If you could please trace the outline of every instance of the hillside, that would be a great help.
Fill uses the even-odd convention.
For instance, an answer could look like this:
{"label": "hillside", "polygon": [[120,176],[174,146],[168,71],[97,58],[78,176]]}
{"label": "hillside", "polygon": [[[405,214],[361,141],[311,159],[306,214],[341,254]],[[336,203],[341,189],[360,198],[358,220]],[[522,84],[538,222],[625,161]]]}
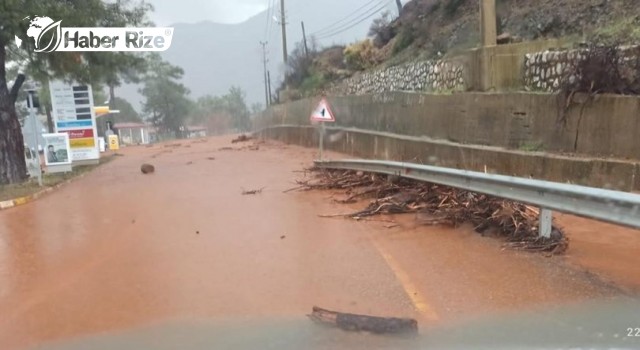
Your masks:
{"label": "hillside", "polygon": [[[535,1],[525,0],[497,0],[498,34],[506,33],[521,40],[530,40],[544,38],[573,36],[576,40],[582,40],[605,31],[625,30],[619,27],[622,23],[637,21],[640,16],[640,9],[636,0],[539,0]],[[410,56],[428,56],[449,51],[453,49],[463,49],[476,46],[479,40],[478,4],[477,0],[413,0],[406,4],[399,18],[392,23],[391,27],[396,35],[393,45],[398,41],[411,42],[407,47]]]}
{"label": "hillside", "polygon": [[[413,0],[406,3],[398,18],[391,15],[376,18],[372,23],[368,41],[364,35],[360,42],[344,48],[342,57],[336,57],[336,48],[334,47],[315,53],[313,61],[302,64],[305,60],[294,52],[295,72],[289,79],[289,85],[293,87],[292,98],[314,95],[329,87],[334,82],[357,72],[372,69],[381,66],[392,66],[411,60],[437,58],[479,45],[479,11],[478,0]],[[640,38],[640,9],[637,5],[637,0],[543,0],[536,1],[522,0],[497,0],[497,28],[501,39],[509,42],[561,37],[573,42],[594,41],[605,41],[619,43],[637,42]],[[328,66],[327,62],[338,62]]]}

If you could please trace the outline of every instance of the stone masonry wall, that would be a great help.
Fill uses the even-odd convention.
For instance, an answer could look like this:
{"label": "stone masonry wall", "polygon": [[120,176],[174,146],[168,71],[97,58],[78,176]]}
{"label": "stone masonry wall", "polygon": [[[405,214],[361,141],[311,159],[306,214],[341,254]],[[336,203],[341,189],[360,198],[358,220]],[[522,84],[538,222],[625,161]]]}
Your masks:
{"label": "stone masonry wall", "polygon": [[460,63],[444,60],[414,62],[363,73],[342,81],[332,89],[334,94],[347,95],[358,95],[396,91],[425,91],[429,92],[459,90],[466,90],[465,67]]}
{"label": "stone masonry wall", "polygon": [[[554,92],[560,88],[567,78],[571,84],[578,77],[572,74],[572,71],[579,62],[587,57],[587,49],[579,49],[575,50],[553,51],[545,51],[525,55],[524,74],[524,86],[526,90],[532,90]],[[629,74],[637,74],[633,68],[629,63],[634,63],[636,58],[640,53],[640,47],[623,47],[620,52],[620,67],[622,75]]]}
{"label": "stone masonry wall", "polygon": [[526,89],[531,90],[556,91],[561,85],[567,73],[567,68],[573,65],[579,59],[584,57],[577,51],[544,51],[525,55],[524,76],[524,84]]}

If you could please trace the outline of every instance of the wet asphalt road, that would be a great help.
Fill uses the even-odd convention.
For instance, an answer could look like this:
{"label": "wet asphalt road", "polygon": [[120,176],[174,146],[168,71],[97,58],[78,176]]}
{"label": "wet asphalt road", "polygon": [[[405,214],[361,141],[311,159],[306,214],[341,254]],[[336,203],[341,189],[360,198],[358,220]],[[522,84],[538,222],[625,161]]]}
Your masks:
{"label": "wet asphalt road", "polygon": [[[350,208],[332,203],[329,193],[285,193],[315,156],[312,150],[277,144],[262,144],[258,150],[239,149],[251,144],[234,145],[235,150],[219,150],[231,146],[229,136],[201,142],[183,141],[180,147],[137,147],[124,150],[121,157],[39,201],[0,213],[0,349],[20,349],[95,334],[109,334],[167,322],[216,321],[254,319],[279,321],[303,318],[313,305],[350,312],[418,318],[422,327],[445,325],[494,314],[516,312],[592,300],[614,300],[627,297],[620,290],[583,271],[567,265],[561,258],[548,259],[540,255],[502,250],[498,241],[476,235],[470,228],[415,227],[411,218],[399,218],[400,226],[389,230],[384,222],[362,222],[321,218],[317,215],[348,212]],[[138,169],[144,161],[156,165],[156,174],[144,176]],[[242,190],[263,189],[261,194],[243,197]]]}

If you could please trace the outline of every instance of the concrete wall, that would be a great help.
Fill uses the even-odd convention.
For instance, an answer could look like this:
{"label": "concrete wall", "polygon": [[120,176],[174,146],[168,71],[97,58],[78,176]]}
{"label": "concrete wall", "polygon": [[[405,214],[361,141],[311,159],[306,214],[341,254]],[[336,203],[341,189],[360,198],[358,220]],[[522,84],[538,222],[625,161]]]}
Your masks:
{"label": "concrete wall", "polygon": [[[496,148],[464,145],[387,133],[379,133],[360,130],[348,130],[342,134],[332,142],[325,142],[326,148],[362,158],[407,161],[415,163],[524,177],[628,191],[640,191],[640,165],[636,163],[588,158],[583,158],[505,150]],[[276,126],[260,130],[259,134],[263,137],[279,140],[288,143],[317,148],[318,140],[317,131],[313,127],[288,125],[290,126]]]}
{"label": "concrete wall", "polygon": [[[537,149],[551,152],[572,153],[588,156],[640,160],[640,98],[625,96],[596,96],[594,100],[587,103],[581,116],[582,105],[576,105],[567,113],[567,125],[558,124],[558,106],[565,104],[554,95],[542,93],[465,93],[444,95],[395,92],[371,95],[328,98],[337,117],[337,125],[375,131],[388,132],[410,136],[420,136],[466,144],[494,146],[512,149]],[[305,99],[289,104],[287,118],[284,118],[283,106],[275,106],[267,112],[279,124],[308,125],[308,116],[318,99]]]}
{"label": "concrete wall", "polygon": [[526,54],[554,48],[559,48],[565,45],[565,41],[558,39],[535,41],[505,45],[501,45],[471,50],[469,53],[473,70],[472,75],[473,79],[469,81],[471,91],[490,91],[511,90],[523,87],[523,75],[525,62],[524,58]]}
{"label": "concrete wall", "polygon": [[[580,119],[580,105],[569,111],[567,126],[557,124],[557,99],[554,95],[531,93],[465,93],[449,95],[395,93],[328,98],[337,119],[336,126],[352,128],[351,134],[358,133],[349,143],[333,145],[337,149],[359,156],[383,156],[388,159],[409,160],[416,158],[426,163],[430,157],[436,157],[439,165],[478,170],[483,170],[485,165],[497,173],[512,174],[561,181],[569,179],[577,183],[624,189],[638,188],[637,163],[640,159],[640,98],[619,96],[599,96],[585,107]],[[282,105],[272,107],[254,122],[257,129],[281,125],[287,125],[297,131],[278,131],[276,136],[296,143],[310,145],[315,143],[312,129],[299,128],[309,126],[309,113],[317,105],[318,99],[307,99],[288,104],[286,108]],[[571,156],[551,156],[526,150],[538,149],[559,154],[577,154],[590,159],[577,159]],[[619,159],[619,161],[601,159],[605,157]],[[383,134],[372,137],[371,132]],[[398,145],[397,137],[404,140]]]}

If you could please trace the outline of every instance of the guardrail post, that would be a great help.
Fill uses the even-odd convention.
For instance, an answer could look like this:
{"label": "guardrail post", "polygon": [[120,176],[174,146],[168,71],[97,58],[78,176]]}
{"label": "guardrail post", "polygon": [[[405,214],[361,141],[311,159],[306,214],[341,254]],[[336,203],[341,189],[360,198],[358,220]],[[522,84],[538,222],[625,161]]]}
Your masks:
{"label": "guardrail post", "polygon": [[540,208],[539,221],[539,236],[546,238],[550,238],[552,231],[552,222],[553,214],[551,210],[543,208]]}

